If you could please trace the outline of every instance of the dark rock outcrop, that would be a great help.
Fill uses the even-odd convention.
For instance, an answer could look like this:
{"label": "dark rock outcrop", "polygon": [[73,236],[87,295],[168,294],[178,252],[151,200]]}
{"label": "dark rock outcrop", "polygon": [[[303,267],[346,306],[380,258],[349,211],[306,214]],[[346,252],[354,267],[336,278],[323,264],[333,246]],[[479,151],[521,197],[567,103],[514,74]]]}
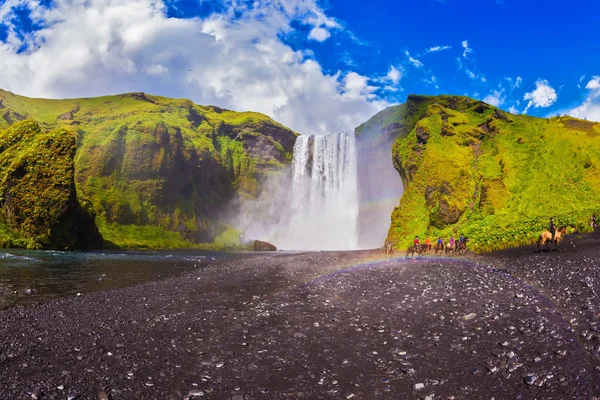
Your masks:
{"label": "dark rock outcrop", "polygon": [[264,241],[256,240],[254,241],[253,242],[252,247],[253,251],[275,251],[277,250],[276,246],[275,246],[270,243]]}

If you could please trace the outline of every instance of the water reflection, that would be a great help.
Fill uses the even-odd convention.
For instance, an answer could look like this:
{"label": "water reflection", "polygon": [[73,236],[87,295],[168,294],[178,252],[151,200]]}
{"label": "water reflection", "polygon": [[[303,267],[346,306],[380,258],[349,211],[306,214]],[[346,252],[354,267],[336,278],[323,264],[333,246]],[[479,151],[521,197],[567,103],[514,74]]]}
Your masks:
{"label": "water reflection", "polygon": [[242,253],[205,252],[191,251],[139,251],[66,252],[18,250],[8,250],[0,249],[0,310],[17,305],[44,302],[54,298],[135,285],[143,282],[180,274],[195,268],[201,268],[215,262],[242,257]]}

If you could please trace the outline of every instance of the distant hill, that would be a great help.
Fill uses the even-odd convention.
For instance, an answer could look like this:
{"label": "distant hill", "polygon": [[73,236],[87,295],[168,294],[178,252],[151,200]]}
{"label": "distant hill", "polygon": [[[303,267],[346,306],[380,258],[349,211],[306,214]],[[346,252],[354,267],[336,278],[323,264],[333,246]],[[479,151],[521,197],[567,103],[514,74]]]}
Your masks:
{"label": "distant hill", "polygon": [[[0,176],[0,244],[47,248],[66,248],[99,247],[92,221],[90,241],[84,244],[56,231],[41,234],[33,226],[55,227],[65,225],[60,221],[62,209],[71,207],[76,214],[86,211],[86,222],[95,213],[95,222],[105,241],[103,246],[116,246],[124,248],[154,248],[189,247],[199,243],[210,243],[222,247],[236,244],[239,235],[219,220],[231,202],[254,198],[259,194],[264,177],[277,172],[291,162],[296,133],[262,114],[247,112],[241,113],[210,106],[199,106],[186,99],[172,99],[139,93],[93,98],[59,100],[31,99],[0,90],[0,159],[14,170],[8,179],[4,167]],[[12,218],[7,199],[11,196],[35,198],[42,200],[50,194],[48,186],[56,189],[51,195],[58,210],[48,211],[48,203],[29,203],[38,212],[36,221]],[[65,172],[59,178],[65,181],[59,186],[45,175],[50,171]],[[12,160],[17,158],[23,161],[18,167]],[[22,191],[26,182],[28,193]]]}
{"label": "distant hill", "polygon": [[359,136],[367,132],[378,132],[396,138],[392,151],[393,161],[405,188],[399,206],[393,211],[388,237],[399,249],[408,246],[416,235],[433,238],[464,234],[469,237],[471,247],[479,252],[531,243],[547,225],[551,215],[559,225],[565,224],[581,231],[586,229],[592,213],[600,213],[600,124],[568,117],[538,118],[522,115],[512,115],[483,102],[460,96],[422,96],[410,95],[406,103],[384,110],[355,130]]}

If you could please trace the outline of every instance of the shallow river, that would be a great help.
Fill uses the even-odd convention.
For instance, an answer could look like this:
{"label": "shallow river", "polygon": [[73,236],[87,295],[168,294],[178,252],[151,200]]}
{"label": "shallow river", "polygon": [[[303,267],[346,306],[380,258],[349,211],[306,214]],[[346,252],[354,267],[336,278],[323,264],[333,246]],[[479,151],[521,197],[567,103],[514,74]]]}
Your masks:
{"label": "shallow river", "polygon": [[69,252],[12,250],[0,249],[0,310],[19,305],[44,302],[55,298],[134,285],[144,282],[181,274],[192,269],[204,267],[216,262],[248,256],[248,254],[236,253],[189,251],[112,251],[90,252]]}

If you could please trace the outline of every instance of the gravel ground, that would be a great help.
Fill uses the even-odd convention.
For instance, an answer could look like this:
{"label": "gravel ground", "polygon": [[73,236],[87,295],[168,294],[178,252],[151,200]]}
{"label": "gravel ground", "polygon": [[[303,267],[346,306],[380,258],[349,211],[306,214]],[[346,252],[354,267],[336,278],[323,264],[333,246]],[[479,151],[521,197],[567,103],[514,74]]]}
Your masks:
{"label": "gravel ground", "polygon": [[116,290],[87,294],[35,306],[13,308],[0,313],[0,399],[236,399],[572,399],[592,399],[600,394],[600,304],[596,290],[600,290],[600,236],[568,237],[563,252],[533,254],[531,247],[465,259],[391,259],[374,252],[329,252],[261,255],[200,269],[183,276]]}

